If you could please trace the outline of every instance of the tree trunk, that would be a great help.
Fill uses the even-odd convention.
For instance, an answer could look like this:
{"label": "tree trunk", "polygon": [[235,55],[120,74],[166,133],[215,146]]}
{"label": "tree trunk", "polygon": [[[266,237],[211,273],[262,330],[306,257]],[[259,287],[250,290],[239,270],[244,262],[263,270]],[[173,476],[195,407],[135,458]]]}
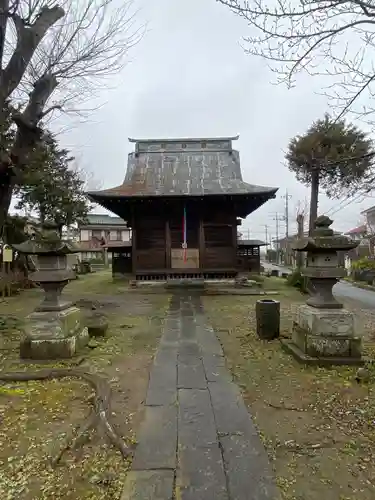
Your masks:
{"label": "tree trunk", "polygon": [[32,91],[29,96],[29,101],[24,111],[19,115],[14,117],[17,128],[15,141],[9,156],[10,156],[11,164],[0,163],[0,235],[2,236],[5,222],[10,206],[17,175],[23,168],[27,168],[28,159],[28,155],[37,141],[41,139],[42,131],[38,126],[43,110],[48,99],[55,89],[58,83],[54,75],[43,75],[34,85]]}
{"label": "tree trunk", "polygon": [[[299,240],[303,238],[304,234],[304,215],[300,213],[297,217],[298,237]],[[297,252],[296,259],[297,270],[300,272],[302,267],[303,267],[303,253],[301,252]]]}
{"label": "tree trunk", "polygon": [[311,176],[311,185],[310,206],[309,229],[309,235],[311,235],[315,227],[315,222],[318,216],[318,206],[319,184],[319,169],[313,169]]}
{"label": "tree trunk", "polygon": [[[5,38],[7,25],[9,18],[9,0],[0,0],[0,120],[4,119],[2,115],[6,103],[13,91],[18,87],[39,44],[50,28],[65,15],[64,10],[58,6],[51,7],[45,6],[41,7],[39,14],[31,25],[26,24],[17,12],[13,13],[12,18],[16,35],[16,41],[14,50],[5,67],[2,69],[2,57],[6,40]],[[27,154],[35,143],[34,139],[38,134],[37,125],[41,118],[45,104],[58,83],[53,75],[46,75],[41,76],[34,84],[29,96],[29,101],[23,113],[18,116],[13,116],[17,129],[15,144],[11,152],[7,152],[7,158],[2,154],[0,160],[0,238],[4,233],[4,226],[11,202],[15,181],[16,168],[21,168],[27,164]]]}
{"label": "tree trunk", "polygon": [[5,225],[10,206],[12,197],[13,189],[13,180],[11,176],[7,173],[1,175],[0,182],[0,240],[4,239],[4,233]]}

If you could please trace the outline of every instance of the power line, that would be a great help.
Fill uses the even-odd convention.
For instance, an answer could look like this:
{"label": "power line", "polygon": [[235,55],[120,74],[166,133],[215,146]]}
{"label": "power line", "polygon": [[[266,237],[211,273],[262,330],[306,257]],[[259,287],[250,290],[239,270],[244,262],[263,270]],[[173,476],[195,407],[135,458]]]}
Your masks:
{"label": "power line", "polygon": [[332,215],[333,215],[339,212],[343,209],[351,204],[358,199],[363,196],[364,193],[359,193],[357,196],[350,200],[345,204],[329,214]]}
{"label": "power line", "polygon": [[367,188],[365,189],[360,191],[355,197],[348,201],[344,199],[345,200],[343,200],[337,204],[332,206],[327,212],[326,210],[326,215],[333,215],[337,213],[347,206],[348,206],[362,196],[364,196],[372,190],[372,188]]}

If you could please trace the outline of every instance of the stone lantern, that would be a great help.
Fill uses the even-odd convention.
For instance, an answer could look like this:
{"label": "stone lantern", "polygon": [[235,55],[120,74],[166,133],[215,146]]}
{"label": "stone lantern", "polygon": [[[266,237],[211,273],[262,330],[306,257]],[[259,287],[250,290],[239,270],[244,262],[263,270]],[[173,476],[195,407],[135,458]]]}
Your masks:
{"label": "stone lantern", "polygon": [[56,226],[49,224],[44,224],[41,232],[36,232],[32,240],[13,246],[18,252],[37,256],[37,270],[30,275],[30,279],[34,282],[39,283],[44,291],[44,299],[34,312],[27,317],[25,328],[25,338],[21,341],[20,352],[22,358],[43,359],[71,358],[80,347],[86,344],[89,339],[87,329],[81,326],[81,311],[70,302],[62,300],[61,295],[63,289],[74,276],[74,271],[67,269],[67,255],[78,251],[73,244],[60,239]]}
{"label": "stone lantern", "polygon": [[348,251],[357,247],[358,243],[344,236],[336,236],[331,228],[332,220],[325,216],[321,216],[316,220],[314,232],[311,236],[297,241],[293,249],[299,252],[307,252],[307,260],[306,267],[302,269],[302,275],[309,279],[309,291],[311,295],[303,306],[299,307],[296,318],[293,325],[292,340],[283,340],[281,344],[299,360],[309,364],[329,365],[336,364],[362,364],[361,351],[361,338],[355,335],[354,314],[344,309],[342,304],[338,302],[332,293],[332,289],[339,279],[346,275],[346,270],[339,267],[338,252],[343,251]]}

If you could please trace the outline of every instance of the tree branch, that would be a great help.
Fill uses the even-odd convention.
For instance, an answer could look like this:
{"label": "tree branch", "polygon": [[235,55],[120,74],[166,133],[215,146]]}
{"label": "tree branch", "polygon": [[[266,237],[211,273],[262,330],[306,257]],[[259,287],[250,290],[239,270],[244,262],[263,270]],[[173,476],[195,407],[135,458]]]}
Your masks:
{"label": "tree branch", "polygon": [[[375,98],[375,93],[372,88],[375,72],[373,61],[373,51],[375,47],[375,4],[368,0],[314,0],[294,2],[287,0],[277,0],[276,4],[271,0],[216,0],[247,21],[253,30],[251,36],[245,38],[245,51],[249,54],[259,56],[271,62],[273,71],[277,76],[277,83],[286,83],[289,87],[293,85],[299,72],[306,72],[311,75],[325,75],[333,79],[332,89],[336,89],[333,105],[340,109],[352,111],[366,95],[371,99]],[[358,112],[366,117],[375,110],[367,107]]]}
{"label": "tree branch", "polygon": [[[0,73],[2,70],[2,65],[5,46],[6,40],[6,33],[8,18],[9,0],[0,0]],[[1,77],[0,80],[1,82]]]}
{"label": "tree branch", "polygon": [[30,62],[38,46],[47,32],[58,20],[64,16],[64,10],[58,6],[51,8],[43,7],[32,25],[26,26],[23,18],[15,12],[12,17],[16,29],[17,37],[17,42],[16,47],[6,67],[2,72],[0,85],[0,105],[16,89],[25,73],[26,69]]}

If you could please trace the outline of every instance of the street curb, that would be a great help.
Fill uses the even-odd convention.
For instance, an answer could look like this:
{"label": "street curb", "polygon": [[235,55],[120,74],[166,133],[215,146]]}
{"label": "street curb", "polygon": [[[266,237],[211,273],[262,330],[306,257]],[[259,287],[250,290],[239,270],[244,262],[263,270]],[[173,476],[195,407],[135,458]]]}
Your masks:
{"label": "street curb", "polygon": [[366,290],[375,292],[375,286],[364,284],[353,281],[346,279],[344,279],[340,282],[348,283],[354,287]]}

